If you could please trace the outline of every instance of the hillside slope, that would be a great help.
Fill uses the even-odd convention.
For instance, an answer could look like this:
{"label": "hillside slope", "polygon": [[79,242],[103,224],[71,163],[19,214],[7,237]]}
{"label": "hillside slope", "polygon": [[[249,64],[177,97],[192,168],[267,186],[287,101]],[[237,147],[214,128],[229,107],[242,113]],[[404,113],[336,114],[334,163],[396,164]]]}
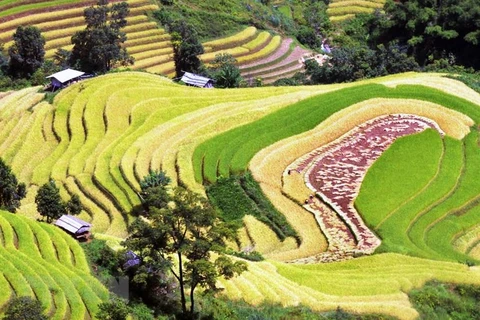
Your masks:
{"label": "hillside slope", "polygon": [[[248,215],[240,232],[240,250],[245,245],[252,245],[275,262],[252,264],[249,272],[240,278],[223,283],[229,297],[242,299],[255,304],[267,300],[289,305],[305,304],[319,310],[334,309],[338,306],[354,312],[382,312],[408,319],[417,315],[406,299],[405,293],[431,279],[479,284],[477,267],[468,268],[464,262],[476,262],[478,241],[478,178],[478,125],[480,121],[480,95],[459,82],[434,74],[411,73],[340,85],[297,87],[271,87],[246,89],[206,90],[178,85],[167,79],[147,73],[123,72],[86,80],[62,90],[50,105],[36,87],[0,95],[0,154],[12,168],[19,180],[27,183],[29,192],[19,211],[23,215],[37,217],[34,200],[37,187],[51,179],[56,180],[65,198],[74,193],[79,195],[85,207],[81,217],[92,222],[98,235],[125,237],[127,224],[133,219],[128,212],[141,202],[138,197],[139,181],[152,169],[163,169],[173,180],[173,185],[179,184],[204,194],[204,184],[215,183],[217,178],[250,170],[265,194],[296,231],[300,240],[299,245],[290,237],[281,242],[269,228]],[[399,129],[408,122],[427,121],[445,138],[422,135],[414,145],[426,143],[431,147],[428,170],[415,188],[398,186],[398,200],[421,211],[405,211],[402,229],[411,226],[411,251],[402,250],[402,238],[394,234],[398,212],[369,211],[364,216],[367,227],[383,236],[386,250],[397,252],[330,264],[318,264],[314,262],[353,258],[364,253],[359,245],[365,235],[365,227],[360,228],[360,220],[343,211],[332,198],[311,197],[312,191],[304,178],[323,156],[322,151],[351,140],[345,139],[367,124],[397,114]],[[397,159],[424,159],[420,149],[411,158],[407,147]],[[424,197],[435,204],[426,215]],[[387,178],[395,173],[386,168],[378,171]],[[370,184],[373,198],[382,189]],[[399,252],[429,258],[433,260],[402,256]],[[379,140],[390,131],[375,130]],[[14,225],[18,216],[11,215],[4,218]],[[374,201],[367,201],[374,209],[378,208]],[[281,261],[296,262],[284,265]]]}
{"label": "hillside slope", "polygon": [[40,223],[8,212],[0,211],[0,313],[10,299],[16,296],[28,296],[38,299],[50,319],[89,319],[94,317],[98,310],[98,304],[108,299],[109,294],[107,290],[96,278],[92,276],[83,251],[79,244],[72,238],[60,229],[44,223]]}

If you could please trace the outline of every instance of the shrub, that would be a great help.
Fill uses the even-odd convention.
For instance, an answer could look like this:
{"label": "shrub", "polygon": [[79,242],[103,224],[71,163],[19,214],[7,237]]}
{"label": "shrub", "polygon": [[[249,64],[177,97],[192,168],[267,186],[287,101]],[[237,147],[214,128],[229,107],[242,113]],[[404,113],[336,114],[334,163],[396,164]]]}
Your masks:
{"label": "shrub", "polygon": [[87,258],[89,262],[94,269],[95,273],[101,278],[102,282],[107,282],[110,277],[119,275],[119,268],[120,262],[119,258],[115,252],[107,245],[105,240],[94,239],[89,243],[81,244],[85,252]]}
{"label": "shrub", "polygon": [[5,313],[4,320],[23,320],[27,319],[32,320],[47,320],[47,317],[43,313],[40,302],[29,297],[18,297],[13,300],[8,304],[7,309]]}
{"label": "shrub", "polygon": [[246,173],[245,175],[219,179],[215,184],[208,187],[207,192],[208,196],[212,202],[222,213],[222,218],[228,221],[238,222],[240,227],[241,221],[246,214],[250,214],[266,224],[274,231],[282,241],[287,237],[292,236],[296,237],[296,233],[288,223],[283,215],[278,211],[275,208],[265,196],[259,186],[250,173]]}
{"label": "shrub", "polygon": [[455,285],[433,281],[428,283],[420,289],[412,290],[409,295],[410,300],[419,313],[422,319],[474,319],[478,318],[480,308],[477,303],[479,295],[480,287],[472,285]]}
{"label": "shrub", "polygon": [[119,298],[115,297],[110,299],[110,301],[99,304],[99,311],[96,316],[100,320],[126,320],[129,312],[129,309],[126,302]]}

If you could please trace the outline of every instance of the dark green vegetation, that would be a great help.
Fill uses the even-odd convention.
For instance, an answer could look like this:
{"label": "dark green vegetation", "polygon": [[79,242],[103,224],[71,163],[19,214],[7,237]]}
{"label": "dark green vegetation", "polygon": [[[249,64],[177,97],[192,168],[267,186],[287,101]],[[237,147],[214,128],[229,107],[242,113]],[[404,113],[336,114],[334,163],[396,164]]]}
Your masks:
{"label": "dark green vegetation", "polygon": [[[228,224],[218,219],[216,211],[206,199],[188,190],[179,187],[174,189],[165,202],[149,202],[147,206],[148,222],[141,218],[137,219],[129,227],[129,235],[123,243],[126,249],[137,254],[139,262],[132,258],[126,261],[126,273],[129,277],[133,296],[139,299],[158,313],[179,313],[185,318],[194,318],[196,313],[195,304],[195,290],[200,287],[211,292],[217,291],[216,283],[218,277],[231,278],[246,270],[246,263],[239,261],[233,261],[225,254],[226,248],[226,240],[233,240],[235,236],[234,229]],[[165,190],[166,185],[161,183],[157,185],[147,184],[143,180],[142,185],[150,185],[142,192],[155,194],[159,193],[156,189]],[[180,308],[177,309],[178,302],[171,286],[173,276],[180,290]],[[161,175],[161,171],[152,175]],[[190,303],[187,309],[187,298]]]}
{"label": "dark green vegetation", "polygon": [[163,25],[167,25],[174,21],[186,21],[193,26],[202,40],[225,36],[241,30],[246,25],[253,25],[261,29],[271,28],[278,29],[287,29],[293,23],[290,19],[271,6],[267,6],[258,1],[247,1],[249,2],[234,0],[210,1],[197,0],[189,1],[182,0],[172,1],[166,1],[159,1],[162,5],[160,10],[154,13],[154,17],[158,19]]}
{"label": "dark green vegetation", "polygon": [[38,212],[49,222],[59,218],[63,215],[67,214],[74,215],[78,215],[83,209],[82,205],[78,196],[79,195],[72,195],[71,199],[67,202],[65,202],[61,199],[60,192],[59,188],[56,186],[55,181],[51,180],[47,183],[46,183],[40,187],[37,194],[35,198],[35,203],[36,203]]}
{"label": "dark green vegetation", "polygon": [[81,245],[85,252],[85,255],[93,272],[100,281],[104,284],[108,284],[112,277],[117,277],[121,275],[120,262],[120,258],[115,251],[114,251],[107,245],[105,241],[97,239],[91,239],[93,240],[87,243],[82,243]]}
{"label": "dark green vegetation", "polygon": [[300,306],[294,307],[287,307],[275,304],[264,303],[255,307],[242,302],[228,301],[221,299],[214,299],[208,296],[203,298],[201,303],[202,307],[202,315],[210,319],[227,319],[232,320],[255,319],[283,320],[287,319],[298,320],[308,319],[313,320],[392,320],[395,318],[387,316],[371,314],[361,315],[348,313],[339,308],[335,311],[324,313],[315,312],[308,308]]}
{"label": "dark green vegetation", "polygon": [[[51,61],[45,61],[45,40],[39,29],[33,26],[26,26],[28,27],[19,26],[16,30],[13,36],[14,43],[8,48],[4,48],[4,44],[0,42],[0,91],[15,89],[19,89],[28,86],[42,84],[45,80],[45,73],[55,70],[56,72],[56,68]],[[4,49],[8,49],[8,55],[4,55]]]}
{"label": "dark green vegetation", "polygon": [[423,288],[412,290],[409,294],[410,301],[420,314],[420,319],[478,319],[480,316],[480,287],[472,285],[458,285],[446,283],[433,282],[427,283]]}
{"label": "dark green vegetation", "polygon": [[339,90],[308,99],[282,109],[250,124],[239,127],[217,136],[199,145],[194,153],[193,162],[197,181],[202,182],[213,183],[221,176],[226,177],[244,172],[251,158],[263,148],[280,140],[312,129],[335,112],[358,102],[371,98],[392,98],[401,99],[412,98],[432,102],[461,112],[471,117],[478,124],[480,120],[480,111],[476,105],[465,100],[444,93],[438,90],[420,86],[399,86],[393,89],[381,85],[369,84]]}
{"label": "dark green vegetation", "polygon": [[464,83],[470,87],[471,88],[480,93],[480,73],[478,72],[473,74],[471,73],[461,73],[454,75],[449,75],[450,78],[456,79]]}
{"label": "dark green vegetation", "polygon": [[185,71],[196,73],[201,73],[202,67],[202,63],[198,56],[205,52],[198,38],[196,30],[190,25],[183,20],[179,20],[171,23],[169,26],[170,31],[172,35],[172,42],[174,54],[175,71],[176,77],[181,77]]}
{"label": "dark green vegetation", "polygon": [[3,320],[24,320],[26,319],[31,320],[47,320],[47,317],[43,313],[42,306],[38,300],[34,300],[27,296],[16,298],[10,301],[7,307]]}
{"label": "dark green vegetation", "polygon": [[240,71],[236,64],[237,60],[233,56],[229,54],[224,53],[222,54],[218,54],[213,61],[209,64],[208,71],[209,76],[215,80],[215,88],[238,88],[242,79]]}
{"label": "dark green vegetation", "polygon": [[259,184],[255,181],[250,172],[248,172],[243,175],[219,179],[216,183],[207,188],[207,194],[213,205],[217,207],[221,212],[221,217],[225,220],[231,222],[235,222],[240,226],[243,218],[246,214],[250,214],[266,224],[273,230],[282,241],[287,237],[291,236],[296,237],[297,235],[294,229],[288,223],[285,218],[271,203],[265,196],[261,190]]}
{"label": "dark green vegetation", "polygon": [[361,79],[378,77],[390,74],[400,73],[420,69],[414,58],[407,55],[398,44],[390,44],[386,46],[380,45],[375,49],[371,49],[366,46],[347,46],[333,49],[330,58],[329,63],[325,63],[321,66],[314,61],[307,61],[305,71],[308,78],[304,79],[303,84],[336,83],[349,82]]}
{"label": "dark green vegetation", "polygon": [[6,210],[11,212],[15,212],[20,205],[20,200],[26,196],[26,187],[24,183],[18,183],[17,179],[15,175],[12,171],[10,167],[0,158],[0,210]]}
{"label": "dark green vegetation", "polygon": [[9,59],[8,73],[15,79],[30,77],[35,73],[35,71],[41,67],[44,61],[45,52],[44,48],[45,44],[45,40],[41,35],[41,31],[36,27],[32,26],[22,27],[24,26],[19,26],[13,36],[14,44],[8,49]]}
{"label": "dark green vegetation", "polygon": [[89,72],[107,72],[113,67],[120,64],[125,65],[133,64],[133,60],[122,45],[126,40],[126,34],[121,29],[127,25],[126,18],[129,12],[129,7],[127,2],[116,3],[110,6],[108,4],[109,0],[99,0],[97,6],[84,9],[84,17],[87,25],[85,30],[76,32],[72,37],[72,41],[73,47],[70,58],[70,64],[79,66],[82,71]]}

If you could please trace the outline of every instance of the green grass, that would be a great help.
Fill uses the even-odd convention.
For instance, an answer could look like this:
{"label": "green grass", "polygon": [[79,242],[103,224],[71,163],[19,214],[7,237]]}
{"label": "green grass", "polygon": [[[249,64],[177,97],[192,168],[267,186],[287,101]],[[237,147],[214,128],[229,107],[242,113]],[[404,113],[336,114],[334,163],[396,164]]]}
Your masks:
{"label": "green grass", "polygon": [[400,138],[392,144],[369,169],[362,183],[360,191],[355,203],[356,207],[369,226],[376,227],[399,207],[426,187],[436,175],[443,153],[442,139],[437,131],[430,129],[421,133]]}
{"label": "green grass", "polygon": [[343,89],[307,99],[271,114],[253,123],[239,127],[217,136],[199,145],[194,152],[193,161],[196,178],[198,182],[214,183],[220,175],[226,177],[232,174],[238,174],[245,171],[250,160],[261,149],[280,140],[312,129],[336,111],[370,98],[414,98],[420,100],[429,101],[459,111],[468,115],[478,124],[480,117],[480,109],[474,104],[463,99],[446,94],[438,90],[419,86],[398,86],[394,89],[387,88],[381,85],[369,84]]}
{"label": "green grass", "polygon": [[445,136],[445,153],[442,159],[439,172],[427,189],[424,190],[413,199],[397,209],[392,216],[381,225],[377,230],[382,239],[381,251],[390,251],[409,254],[424,257],[437,258],[438,255],[425,246],[419,248],[411,239],[410,231],[415,226],[415,222],[450,195],[454,190],[461,175],[464,164],[464,156],[462,142]]}
{"label": "green grass", "polygon": [[469,260],[466,256],[454,250],[452,243],[456,234],[468,229],[478,224],[480,216],[480,206],[478,205],[480,198],[480,185],[478,182],[478,170],[480,163],[479,132],[474,130],[465,140],[466,158],[465,169],[461,180],[454,194],[435,209],[437,219],[426,228],[425,240],[428,245],[440,254],[450,257],[459,261]]}

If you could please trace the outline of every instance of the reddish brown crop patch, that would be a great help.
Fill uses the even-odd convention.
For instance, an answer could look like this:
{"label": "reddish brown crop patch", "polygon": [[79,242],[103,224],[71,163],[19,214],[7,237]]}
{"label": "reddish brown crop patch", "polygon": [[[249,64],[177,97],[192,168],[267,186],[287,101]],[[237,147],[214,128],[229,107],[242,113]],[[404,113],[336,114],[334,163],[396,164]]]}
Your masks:
{"label": "reddish brown crop patch", "polygon": [[[343,250],[353,250],[363,253],[372,253],[380,245],[380,241],[374,233],[367,227],[354,206],[354,200],[358,195],[360,187],[368,169],[397,138],[408,135],[421,132],[429,128],[435,129],[443,135],[442,131],[434,121],[419,116],[406,114],[395,114],[375,118],[352,130],[333,142],[317,149],[304,156],[287,168],[288,172],[304,174],[306,185],[320,197],[323,201],[334,209],[338,215],[335,223],[331,222],[336,219],[332,215],[326,216],[314,199],[306,199],[305,208],[312,212],[320,211],[316,214],[317,220],[329,239],[335,243],[335,247],[328,250],[338,250],[338,243],[343,242]],[[352,248],[353,236],[356,246]],[[343,227],[338,221],[343,219]]]}

